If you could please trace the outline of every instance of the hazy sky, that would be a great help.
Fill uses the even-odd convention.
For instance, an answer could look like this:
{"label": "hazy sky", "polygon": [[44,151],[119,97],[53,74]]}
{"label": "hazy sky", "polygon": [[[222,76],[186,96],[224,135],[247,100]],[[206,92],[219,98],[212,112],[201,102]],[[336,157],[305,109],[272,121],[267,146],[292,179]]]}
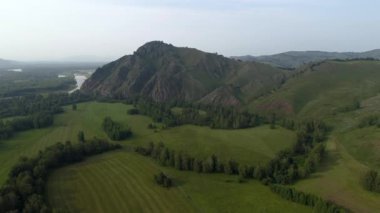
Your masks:
{"label": "hazy sky", "polygon": [[292,50],[361,51],[380,48],[380,1],[376,0],[0,0],[0,58],[20,60],[52,60],[71,59],[76,56],[96,56],[100,59],[109,60],[118,58],[123,55],[132,53],[137,48],[148,41],[155,40],[162,40],[177,46],[187,46],[228,56],[249,54],[254,55],[269,54]]}

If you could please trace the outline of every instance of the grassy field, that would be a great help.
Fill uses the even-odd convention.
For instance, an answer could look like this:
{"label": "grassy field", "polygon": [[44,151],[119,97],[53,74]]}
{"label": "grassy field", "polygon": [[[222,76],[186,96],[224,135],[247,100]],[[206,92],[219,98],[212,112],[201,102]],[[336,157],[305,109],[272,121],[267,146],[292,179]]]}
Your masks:
{"label": "grassy field", "polygon": [[264,163],[273,158],[276,153],[288,147],[295,142],[296,138],[295,134],[293,132],[280,128],[273,130],[266,126],[256,127],[258,128],[235,130],[217,130],[206,127],[199,127],[191,125],[185,125],[156,133],[143,138],[141,138],[141,143],[148,143],[150,140],[156,142],[161,141],[167,146],[173,149],[184,151],[192,156],[199,158],[206,158],[213,154],[214,154],[223,160],[233,159],[243,163],[254,164],[254,165]]}
{"label": "grassy field", "polygon": [[332,137],[327,143],[328,157],[323,164],[321,169],[310,178],[299,182],[295,185],[297,189],[315,194],[321,196],[326,199],[332,200],[339,204],[348,208],[354,212],[369,213],[378,212],[380,208],[380,195],[375,193],[369,192],[363,189],[360,183],[361,174],[362,174],[369,168],[355,159],[347,150],[343,144],[342,146],[343,141],[336,137]]}
{"label": "grassy field", "polygon": [[256,163],[263,162],[270,159],[278,151],[291,145],[295,140],[295,135],[291,131],[280,129],[272,130],[266,126],[256,128],[241,130],[212,130],[206,127],[188,126],[175,127],[171,129],[155,131],[146,127],[153,121],[149,117],[137,115],[129,115],[125,112],[132,106],[117,103],[113,104],[92,102],[88,103],[79,104],[76,111],[71,110],[71,107],[65,107],[65,113],[55,116],[54,126],[44,129],[22,132],[18,134],[13,138],[9,140],[0,142],[0,184],[4,183],[10,168],[17,161],[20,156],[29,156],[35,154],[40,150],[49,145],[59,142],[71,141],[73,142],[77,141],[77,132],[83,130],[87,138],[97,137],[104,138],[108,138],[101,128],[102,119],[106,116],[111,116],[113,119],[131,127],[134,134],[132,138],[120,143],[132,146],[146,144],[150,141],[158,142],[163,141],[167,146],[177,150],[185,151],[200,157],[208,157],[212,154],[216,154],[223,159],[231,158],[246,163]]}
{"label": "grassy field", "polygon": [[[91,158],[84,162],[66,167],[55,172],[50,179],[48,187],[48,195],[50,203],[55,207],[65,212],[194,212],[312,212],[309,208],[284,200],[271,192],[268,188],[255,181],[239,184],[236,177],[218,174],[199,174],[192,172],[183,172],[161,167],[148,158],[124,151],[120,151]],[[154,183],[152,176],[160,171],[164,171],[175,180],[175,187],[169,189],[163,188]]]}
{"label": "grassy field", "polygon": [[[235,211],[246,212],[254,208],[258,212],[273,212],[282,208],[291,210],[300,209],[307,212],[307,208],[284,200],[271,193],[268,188],[256,182],[250,182],[246,184],[237,184],[236,178],[223,175],[207,175],[185,172],[180,172],[158,166],[149,159],[130,153],[122,151],[96,157],[84,162],[56,171],[50,180],[48,190],[50,201],[55,206],[72,211],[100,211],[104,209],[120,212],[130,209],[149,212],[156,210],[160,212],[174,212],[179,209],[198,212],[201,210],[218,212],[222,211],[227,212]],[[87,138],[94,137],[107,138],[100,126],[104,117],[109,115],[113,119],[131,127],[134,134],[132,138],[126,141],[118,142],[127,147],[144,144],[150,141],[163,141],[171,148],[191,153],[200,157],[207,157],[215,153],[223,159],[231,158],[247,163],[259,163],[268,160],[278,151],[291,145],[295,140],[295,135],[290,131],[279,128],[272,130],[267,126],[242,130],[212,130],[206,127],[200,127],[188,125],[169,129],[155,131],[146,127],[153,121],[145,116],[129,115],[125,112],[132,106],[116,103],[100,103],[92,102],[79,104],[76,111],[71,110],[71,106],[66,107],[64,113],[57,115],[53,126],[48,128],[17,133],[11,140],[0,141],[0,184],[3,184],[11,167],[15,164],[20,156],[32,156],[45,147],[60,141],[76,141],[78,131],[83,130]],[[169,190],[163,189],[153,184],[153,174],[160,170],[165,170],[176,179],[180,186]],[[62,197],[66,198],[62,204],[57,203]],[[99,204],[88,207],[91,202]],[[233,179],[233,183],[225,182],[229,179]],[[239,205],[239,209],[234,208]]]}
{"label": "grassy field", "polygon": [[278,151],[291,145],[295,139],[294,133],[283,129],[272,130],[265,126],[256,128],[241,130],[211,130],[207,127],[187,126],[178,127],[157,132],[146,127],[153,121],[145,116],[135,115],[131,116],[126,113],[127,109],[131,107],[123,104],[115,103],[116,104],[90,102],[92,103],[87,103],[79,104],[76,111],[71,110],[71,107],[65,107],[65,113],[57,115],[53,126],[45,129],[27,131],[16,134],[12,139],[0,142],[0,184],[4,183],[11,166],[15,164],[20,156],[30,156],[35,154],[46,146],[51,145],[57,142],[76,141],[78,131],[84,130],[86,138],[98,137],[103,138],[108,138],[101,128],[102,119],[106,116],[110,116],[115,120],[127,125],[131,126],[134,136],[130,139],[120,143],[133,146],[145,144],[151,141],[157,142],[164,141],[168,146],[177,150],[185,151],[200,157],[207,157],[215,153],[223,159],[232,158],[236,160],[240,160],[245,163],[253,163],[262,162],[268,160]]}

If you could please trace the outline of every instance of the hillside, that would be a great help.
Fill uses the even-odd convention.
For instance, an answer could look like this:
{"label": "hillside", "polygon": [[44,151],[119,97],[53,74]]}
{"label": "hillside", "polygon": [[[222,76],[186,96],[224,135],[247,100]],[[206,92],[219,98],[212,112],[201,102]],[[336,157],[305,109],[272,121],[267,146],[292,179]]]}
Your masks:
{"label": "hillside", "polygon": [[279,86],[286,78],[286,72],[272,67],[268,65],[251,62],[241,62],[234,60],[215,54],[207,53],[191,48],[180,48],[172,45],[157,41],[146,43],[131,55],[125,56],[98,69],[83,85],[82,91],[86,93],[108,97],[120,98],[124,98],[136,96],[145,96],[159,102],[170,101],[199,101],[203,103],[208,103],[228,105],[239,105],[247,100],[261,95]]}
{"label": "hillside", "polygon": [[297,73],[275,92],[251,102],[249,107],[255,111],[259,111],[267,113],[275,113],[301,117],[309,116],[320,117],[330,117],[342,113],[354,110],[361,107],[370,107],[372,102],[378,99],[374,98],[380,94],[380,61],[374,61],[358,60],[345,62],[333,61],[328,61],[311,66],[304,70]]}
{"label": "hillside", "polygon": [[258,56],[249,56],[251,55],[232,57],[244,61],[252,61],[270,64],[274,66],[279,67],[290,69],[294,69],[299,67],[305,64],[327,60],[336,59],[342,59],[340,60],[363,58],[369,58],[380,59],[380,49],[379,49],[359,53],[351,52],[334,52],[312,51],[291,51],[272,55]]}

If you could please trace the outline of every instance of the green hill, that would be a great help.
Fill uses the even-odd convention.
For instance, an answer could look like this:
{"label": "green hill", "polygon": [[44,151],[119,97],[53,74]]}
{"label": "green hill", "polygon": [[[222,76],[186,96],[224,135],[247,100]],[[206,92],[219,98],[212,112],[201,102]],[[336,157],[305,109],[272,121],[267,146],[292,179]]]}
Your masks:
{"label": "green hill", "polygon": [[317,117],[330,117],[338,114],[357,109],[364,106],[369,101],[380,94],[380,61],[362,61],[348,61],[344,62],[336,61],[327,61],[307,68],[297,73],[291,78],[280,88],[272,93],[251,102],[249,107],[256,111],[267,112],[273,112],[301,117],[308,117],[312,116]]}
{"label": "green hill", "polygon": [[366,58],[380,59],[380,49],[376,49],[370,51],[358,53],[354,52],[335,52],[313,51],[291,51],[272,55],[260,56],[256,56],[258,57],[247,55],[249,56],[238,56],[233,58],[240,60],[247,61],[254,61],[273,65],[273,66],[285,68],[290,69],[295,69],[307,64],[312,63],[318,62],[326,60],[338,59],[343,60],[351,59]]}

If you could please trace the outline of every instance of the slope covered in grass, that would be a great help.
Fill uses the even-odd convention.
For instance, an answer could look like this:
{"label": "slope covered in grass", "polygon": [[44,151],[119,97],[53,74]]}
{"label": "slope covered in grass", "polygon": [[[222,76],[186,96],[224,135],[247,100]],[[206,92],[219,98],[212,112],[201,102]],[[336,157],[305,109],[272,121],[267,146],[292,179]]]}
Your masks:
{"label": "slope covered in grass", "polygon": [[[50,179],[48,189],[49,201],[53,206],[66,212],[123,212],[127,211],[133,212],[239,212],[312,212],[310,208],[284,200],[256,181],[251,181],[247,183],[239,184],[235,176],[202,174],[191,172],[182,172],[167,168],[159,167],[156,163],[149,159],[130,152],[122,151],[97,156],[81,163],[64,168],[54,173]],[[175,180],[175,186],[169,189],[160,186],[154,183],[153,178],[159,171],[163,171]]]}
{"label": "slope covered in grass", "polygon": [[303,72],[298,74],[288,81],[278,90],[260,99],[254,101],[250,104],[250,108],[259,111],[269,112],[274,112],[303,117],[309,116],[322,117],[330,116],[335,114],[354,109],[356,104],[380,94],[380,61],[349,61],[345,62],[331,61],[327,61],[315,66],[310,67]]}
{"label": "slope covered in grass", "polygon": [[317,173],[314,174],[308,179],[300,181],[295,185],[297,189],[318,195],[322,197],[333,201],[349,209],[354,212],[368,213],[377,212],[380,208],[380,195],[365,190],[360,183],[361,175],[369,168],[355,159],[342,144],[344,142],[333,136],[327,143],[328,156],[325,160],[322,166]]}

